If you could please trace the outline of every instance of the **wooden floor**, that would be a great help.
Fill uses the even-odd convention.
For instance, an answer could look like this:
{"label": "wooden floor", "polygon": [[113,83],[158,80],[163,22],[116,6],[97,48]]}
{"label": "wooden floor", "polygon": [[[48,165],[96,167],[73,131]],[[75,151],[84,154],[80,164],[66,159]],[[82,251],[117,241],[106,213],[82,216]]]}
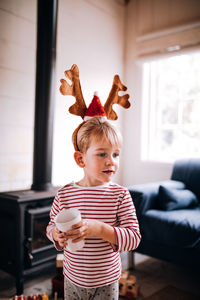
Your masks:
{"label": "wooden floor", "polygon": [[[145,298],[164,288],[164,287],[171,286],[175,287],[181,290],[186,292],[190,292],[191,294],[198,295],[200,300],[200,273],[196,271],[172,264],[148,257],[144,257],[140,256],[140,262],[136,263],[136,268],[134,272],[133,272],[136,277],[140,287],[142,295]],[[176,299],[168,299],[171,300],[178,300]]]}
{"label": "wooden floor", "polygon": [[[199,295],[200,300],[200,275],[193,271],[177,266],[155,259],[135,253],[135,270],[133,270],[133,274],[137,277],[137,281],[140,287],[141,295],[138,300],[142,299],[153,294],[157,291],[169,285],[171,285],[184,291],[194,293],[192,294]],[[33,278],[25,282],[25,286],[24,295],[27,296],[33,294],[39,294],[46,293],[51,294],[51,280],[55,274],[54,272],[35,278]],[[0,300],[6,300],[11,299],[15,294],[14,278],[3,272],[0,272]],[[125,270],[130,263],[130,257],[126,253],[122,253],[122,259],[123,269]],[[175,299],[168,299],[171,300],[177,300]]]}

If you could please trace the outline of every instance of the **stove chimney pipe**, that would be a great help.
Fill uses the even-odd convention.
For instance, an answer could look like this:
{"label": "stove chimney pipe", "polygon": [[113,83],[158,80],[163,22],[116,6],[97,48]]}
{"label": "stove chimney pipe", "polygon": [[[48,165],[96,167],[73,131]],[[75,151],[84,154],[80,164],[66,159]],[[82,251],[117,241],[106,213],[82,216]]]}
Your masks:
{"label": "stove chimney pipe", "polygon": [[54,104],[55,92],[55,73],[56,51],[56,41],[57,19],[57,6],[58,8],[57,0],[38,0],[37,3],[37,47],[36,70],[36,82],[35,105],[35,117],[34,140],[33,174],[33,183],[31,189],[34,190],[48,190],[52,188],[51,177],[52,179],[52,159],[53,137]]}

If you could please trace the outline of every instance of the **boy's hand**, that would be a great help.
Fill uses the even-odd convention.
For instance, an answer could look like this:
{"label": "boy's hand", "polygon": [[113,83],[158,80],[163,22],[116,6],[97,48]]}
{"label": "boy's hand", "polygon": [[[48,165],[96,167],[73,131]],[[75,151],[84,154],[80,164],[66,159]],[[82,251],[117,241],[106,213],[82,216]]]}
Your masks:
{"label": "boy's hand", "polygon": [[71,239],[72,239],[74,243],[75,243],[90,237],[99,237],[111,243],[116,244],[116,237],[115,232],[113,227],[107,224],[97,220],[89,219],[83,219],[79,222],[71,227],[73,228],[65,233],[66,240]]}
{"label": "boy's hand", "polygon": [[53,230],[52,235],[53,235],[53,239],[57,242],[58,242],[59,246],[62,248],[63,248],[67,245],[66,241],[65,234],[64,232],[59,231],[57,227],[56,226]]}
{"label": "boy's hand", "polygon": [[99,222],[95,220],[84,219],[71,227],[73,228],[65,233],[66,240],[71,239],[72,239],[74,243],[78,242],[87,238],[90,237],[98,236],[97,233],[99,229],[98,227],[99,227],[101,222]]}

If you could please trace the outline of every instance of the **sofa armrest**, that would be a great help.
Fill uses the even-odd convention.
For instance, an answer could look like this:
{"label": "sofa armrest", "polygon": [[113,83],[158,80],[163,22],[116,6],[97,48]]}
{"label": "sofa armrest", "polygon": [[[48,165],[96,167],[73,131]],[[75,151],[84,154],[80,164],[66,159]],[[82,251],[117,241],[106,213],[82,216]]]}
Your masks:
{"label": "sofa armrest", "polygon": [[136,211],[138,218],[142,215],[148,210],[151,209],[155,209],[157,206],[157,201],[159,186],[162,185],[168,188],[177,189],[181,189],[185,188],[185,184],[180,181],[170,180],[166,180],[168,181],[163,181],[148,183],[137,185],[132,186],[128,187],[128,189],[130,193],[133,200],[134,206],[135,204]]}
{"label": "sofa armrest", "polygon": [[136,214],[138,219],[141,214],[143,202],[144,195],[143,192],[137,191],[139,190],[134,189],[134,187],[130,187],[128,188],[130,193],[136,210]]}

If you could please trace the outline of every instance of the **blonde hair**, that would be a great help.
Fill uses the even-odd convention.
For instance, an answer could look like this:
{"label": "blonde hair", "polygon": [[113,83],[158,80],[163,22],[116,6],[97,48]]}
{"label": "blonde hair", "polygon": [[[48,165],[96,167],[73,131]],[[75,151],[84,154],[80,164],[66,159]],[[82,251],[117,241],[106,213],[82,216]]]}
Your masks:
{"label": "blonde hair", "polygon": [[76,138],[77,149],[85,154],[90,146],[92,140],[100,141],[103,137],[104,138],[112,145],[116,145],[121,148],[122,146],[122,137],[119,131],[107,121],[101,117],[93,117],[85,122],[79,127]]}

